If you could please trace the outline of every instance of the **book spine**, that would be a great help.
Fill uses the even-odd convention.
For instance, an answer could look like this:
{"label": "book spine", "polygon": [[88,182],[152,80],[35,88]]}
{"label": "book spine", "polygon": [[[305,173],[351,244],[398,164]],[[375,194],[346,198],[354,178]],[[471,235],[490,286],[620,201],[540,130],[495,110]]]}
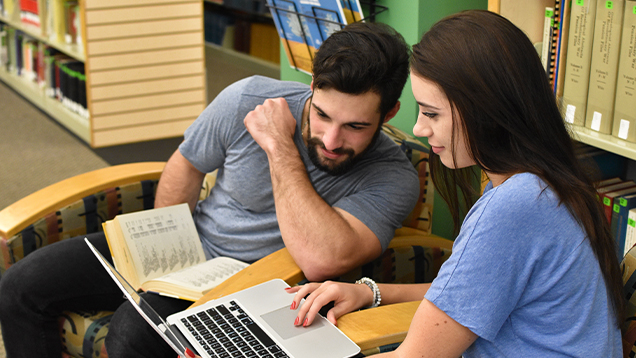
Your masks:
{"label": "book spine", "polygon": [[623,22],[617,80],[613,122],[612,135],[620,139],[632,142],[636,142],[636,1],[626,1]]}
{"label": "book spine", "polygon": [[628,214],[626,238],[624,250],[624,254],[628,252],[636,243],[636,209],[631,209]]}
{"label": "book spine", "polygon": [[558,100],[562,99],[563,95],[563,86],[565,78],[565,73],[568,45],[569,28],[571,8],[571,0],[565,0],[561,5],[558,42],[557,46],[558,50],[556,59],[556,73],[554,91]]}
{"label": "book spine", "polygon": [[593,43],[587,104],[585,126],[590,129],[605,134],[611,134],[613,117],[613,110],[615,97],[619,55],[625,0],[618,0],[608,1],[602,0],[597,3],[597,11]]}
{"label": "book spine", "polygon": [[543,66],[547,73],[549,72],[550,64],[551,43],[552,39],[554,16],[554,7],[547,7],[546,6],[544,16],[543,40],[542,47],[542,51],[541,58]]}
{"label": "book spine", "polygon": [[571,9],[570,20],[570,27],[568,37],[568,54],[566,60],[566,68],[563,92],[563,109],[565,113],[565,121],[571,124],[582,126],[585,124],[588,88],[589,86],[590,64],[597,3],[600,0],[573,0]]}
{"label": "book spine", "polygon": [[630,210],[636,207],[636,197],[631,196],[628,198],[622,197],[618,199],[618,203],[615,203],[615,212],[616,210],[616,206],[618,210],[617,215],[617,219],[615,225],[615,232],[614,236],[617,243],[617,251],[619,262],[626,252],[626,236],[628,215]]}

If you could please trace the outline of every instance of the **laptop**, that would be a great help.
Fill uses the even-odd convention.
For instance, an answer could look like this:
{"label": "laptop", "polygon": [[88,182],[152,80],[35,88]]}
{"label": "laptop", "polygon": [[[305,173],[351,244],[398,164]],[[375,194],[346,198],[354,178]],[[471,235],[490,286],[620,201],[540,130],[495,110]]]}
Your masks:
{"label": "laptop", "polygon": [[287,293],[284,288],[289,287],[283,280],[275,279],[180,312],[170,315],[165,321],[150,306],[99,252],[86,238],[87,244],[125,296],[141,315],[168,344],[177,353],[182,357],[186,357],[185,352],[186,346],[203,358],[226,357],[271,357],[338,358],[352,357],[360,352],[360,348],[337,328],[322,316],[318,314],[311,326],[305,327],[292,325],[299,311],[290,309],[294,295]]}

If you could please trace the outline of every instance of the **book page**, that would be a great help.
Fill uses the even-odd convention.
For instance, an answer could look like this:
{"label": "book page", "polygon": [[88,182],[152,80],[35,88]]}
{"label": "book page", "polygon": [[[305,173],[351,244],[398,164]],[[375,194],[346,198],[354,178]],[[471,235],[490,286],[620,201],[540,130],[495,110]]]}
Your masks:
{"label": "book page", "polygon": [[120,216],[116,218],[121,228],[131,254],[140,283],[205,261],[205,255],[187,203],[174,206],[144,211]]}
{"label": "book page", "polygon": [[248,264],[228,257],[218,257],[197,265],[185,268],[179,271],[167,274],[152,281],[160,281],[175,285],[191,290],[203,293],[215,287],[229,277],[248,266]]}

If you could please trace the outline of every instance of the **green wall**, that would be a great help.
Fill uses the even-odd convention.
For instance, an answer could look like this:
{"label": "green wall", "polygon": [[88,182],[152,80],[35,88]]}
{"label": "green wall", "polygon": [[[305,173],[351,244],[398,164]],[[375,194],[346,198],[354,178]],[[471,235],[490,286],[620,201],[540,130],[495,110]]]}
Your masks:
{"label": "green wall", "polygon": [[[422,34],[436,22],[446,16],[467,9],[487,9],[488,0],[454,0],[450,1],[428,0],[377,0],[376,4],[388,7],[390,9],[377,15],[376,21],[386,23],[390,25],[403,35],[407,43],[414,44],[418,42]],[[419,110],[411,92],[411,85],[409,79],[400,98],[401,108],[398,114],[389,122],[397,127],[411,134]],[[453,238],[451,217],[447,207],[440,197],[436,193],[435,198],[433,218],[433,233],[446,238]],[[281,46],[281,79],[301,82],[309,84],[312,76],[291,68],[283,48]],[[423,142],[427,142],[425,138],[421,138]]]}

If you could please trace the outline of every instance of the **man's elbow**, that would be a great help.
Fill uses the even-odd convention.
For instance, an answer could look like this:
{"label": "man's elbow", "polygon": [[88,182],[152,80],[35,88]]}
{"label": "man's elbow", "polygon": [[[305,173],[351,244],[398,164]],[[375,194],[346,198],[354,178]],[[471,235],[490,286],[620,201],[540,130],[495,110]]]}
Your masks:
{"label": "man's elbow", "polygon": [[324,258],[324,260],[319,261],[307,262],[299,265],[306,279],[310,281],[317,282],[323,281],[336,278],[352,270],[359,265],[355,263],[347,262],[331,257],[333,258]]}

